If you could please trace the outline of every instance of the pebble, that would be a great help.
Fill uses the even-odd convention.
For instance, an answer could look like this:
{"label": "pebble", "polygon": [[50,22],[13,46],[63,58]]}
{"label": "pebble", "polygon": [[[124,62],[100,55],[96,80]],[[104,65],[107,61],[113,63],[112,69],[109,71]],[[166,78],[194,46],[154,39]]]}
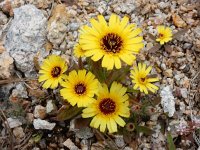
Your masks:
{"label": "pebble", "polygon": [[42,129],[53,130],[53,129],[56,125],[56,123],[51,123],[45,120],[38,119],[34,119],[33,121],[33,125],[35,129]]}
{"label": "pebble", "polygon": [[88,139],[94,136],[94,134],[91,129],[92,128],[86,127],[84,128],[82,128],[75,132],[75,136],[80,139]]}
{"label": "pebble", "polygon": [[187,98],[188,93],[187,88],[182,88],[181,87],[180,92],[183,98]]}
{"label": "pebble", "polygon": [[9,118],[7,118],[7,122],[4,123],[7,123],[8,122],[9,127],[12,128],[18,127],[22,125],[22,121],[21,123],[19,119]]}
{"label": "pebble", "polygon": [[22,127],[16,127],[13,129],[13,133],[16,138],[20,138],[19,139],[24,137],[25,135],[25,134]]}
{"label": "pebble", "polygon": [[35,118],[37,118],[44,119],[46,116],[46,108],[40,105],[37,105],[34,110],[34,114],[33,112]]}
{"label": "pebble", "polygon": [[79,150],[79,148],[72,142],[70,138],[68,138],[63,144],[63,145],[71,150]]}
{"label": "pebble", "polygon": [[168,77],[172,77],[173,76],[172,72],[173,73],[172,69],[168,69],[163,72],[164,76]]}
{"label": "pebble", "polygon": [[48,114],[53,112],[58,109],[56,107],[56,106],[53,102],[53,100],[49,100],[47,103],[46,108],[46,113]]}
{"label": "pebble", "polygon": [[178,15],[177,14],[173,14],[172,16],[173,24],[174,22],[175,26],[180,27],[185,27],[186,25],[185,21]]}
{"label": "pebble", "polygon": [[18,83],[20,84],[17,84],[15,89],[13,89],[12,94],[13,97],[19,97],[24,98],[28,98],[27,92],[25,87],[22,83]]}
{"label": "pebble", "polygon": [[1,55],[0,53],[0,78],[5,79],[9,78],[11,76],[11,72],[13,72],[13,64],[14,60],[13,59],[8,52],[4,51]]}
{"label": "pebble", "polygon": [[124,138],[123,140],[123,135],[115,135],[115,140],[114,140],[117,146],[121,148],[122,147],[125,145]]}

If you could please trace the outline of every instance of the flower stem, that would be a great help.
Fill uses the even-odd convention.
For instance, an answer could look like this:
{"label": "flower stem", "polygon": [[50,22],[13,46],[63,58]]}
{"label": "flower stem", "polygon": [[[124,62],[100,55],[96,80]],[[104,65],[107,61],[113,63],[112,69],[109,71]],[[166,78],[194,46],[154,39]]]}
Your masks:
{"label": "flower stem", "polygon": [[83,64],[81,56],[78,60],[78,63],[79,69],[83,69]]}

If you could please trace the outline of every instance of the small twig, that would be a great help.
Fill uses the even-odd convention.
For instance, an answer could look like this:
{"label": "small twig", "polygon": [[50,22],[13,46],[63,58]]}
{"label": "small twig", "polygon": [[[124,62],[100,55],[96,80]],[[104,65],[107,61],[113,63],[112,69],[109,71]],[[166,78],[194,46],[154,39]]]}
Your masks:
{"label": "small twig", "polygon": [[[9,133],[9,137],[10,137],[10,150],[13,150],[13,135],[10,127],[7,120],[7,118],[6,115],[4,114],[3,110],[0,109],[0,112],[1,112],[2,116],[0,115],[0,118],[2,121],[6,129],[7,128]],[[4,116],[2,117],[2,116]],[[5,122],[7,122],[5,123]]]}
{"label": "small twig", "polygon": [[36,80],[38,79],[30,78],[21,78],[23,79],[17,78],[12,78],[14,79],[10,79],[0,80],[0,85],[9,84],[9,83],[18,82],[23,82],[32,80]]}
{"label": "small twig", "polygon": [[14,147],[14,149],[20,148],[27,143],[30,138],[31,138],[32,134],[32,131],[30,134],[25,137],[22,141],[24,142],[21,143],[20,141],[21,144]]}

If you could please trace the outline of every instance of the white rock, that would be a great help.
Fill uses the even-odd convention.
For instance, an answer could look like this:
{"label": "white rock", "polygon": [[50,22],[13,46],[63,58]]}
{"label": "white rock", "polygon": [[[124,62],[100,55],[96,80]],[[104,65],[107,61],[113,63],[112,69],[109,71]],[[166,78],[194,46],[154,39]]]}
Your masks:
{"label": "white rock", "polygon": [[37,105],[34,110],[34,117],[37,118],[44,119],[46,115],[46,108],[40,105]]}
{"label": "white rock", "polygon": [[14,61],[12,57],[10,57],[9,53],[5,51],[5,53],[4,51],[1,55],[0,53],[0,78],[5,79],[10,77],[11,75],[11,74],[13,67],[13,61]]}
{"label": "white rock", "polygon": [[182,88],[181,87],[180,92],[183,98],[187,98],[188,93],[187,88]]}
{"label": "white rock", "polygon": [[33,124],[35,129],[42,129],[53,130],[54,126],[55,128],[56,123],[49,123],[48,121],[39,119],[34,119]]}
{"label": "white rock", "polygon": [[8,117],[7,122],[4,123],[7,123],[8,122],[9,127],[12,128],[18,127],[22,125],[22,122],[19,121],[19,119],[9,118]]}
{"label": "white rock", "polygon": [[171,117],[172,117],[175,111],[175,106],[174,97],[170,88],[170,86],[168,86],[164,87],[161,91],[160,95],[161,97],[161,104],[164,110],[164,112],[168,112],[168,116]]}
{"label": "white rock", "polygon": [[12,92],[12,96],[15,97],[28,98],[27,92],[26,89],[22,83],[20,83],[16,85],[16,87]]}
{"label": "white rock", "polygon": [[14,134],[16,138],[22,138],[26,135],[25,134],[22,127],[17,127],[13,129],[13,134]]}
{"label": "white rock", "polygon": [[115,142],[118,147],[123,147],[125,144],[124,140],[122,135],[115,135]]}
{"label": "white rock", "polygon": [[79,150],[79,148],[70,140],[72,139],[67,139],[63,144],[63,145],[71,150]]}
{"label": "white rock", "polygon": [[34,5],[25,5],[18,8],[14,9],[14,19],[13,19],[10,27],[8,30],[6,37],[5,43],[5,47],[10,54],[14,59],[16,64],[16,67],[20,70],[25,73],[26,76],[35,76],[34,71],[34,66],[33,59],[36,54],[42,47],[44,45],[46,36],[45,37],[46,31],[46,22],[47,20],[43,14],[41,10],[37,9]]}
{"label": "white rock", "polygon": [[52,100],[50,100],[47,102],[46,109],[46,113],[50,113],[54,111],[56,108],[56,107]]}

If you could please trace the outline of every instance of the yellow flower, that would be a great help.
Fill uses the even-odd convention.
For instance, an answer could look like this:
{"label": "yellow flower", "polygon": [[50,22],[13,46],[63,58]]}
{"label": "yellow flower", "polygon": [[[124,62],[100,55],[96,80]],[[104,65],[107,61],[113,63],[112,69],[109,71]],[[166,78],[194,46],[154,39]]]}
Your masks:
{"label": "yellow flower", "polygon": [[139,63],[137,68],[137,66],[132,69],[134,70],[131,70],[131,77],[133,80],[131,81],[135,84],[133,88],[135,89],[135,90],[139,88],[141,92],[145,92],[143,93],[148,94],[148,90],[149,90],[154,93],[158,90],[158,87],[152,84],[151,82],[155,82],[160,80],[157,78],[150,78],[148,75],[150,72],[152,68],[152,67],[148,66],[150,67],[146,68],[146,64],[142,64],[140,63]]}
{"label": "yellow flower", "polygon": [[135,60],[135,54],[138,54],[141,48],[143,48],[144,44],[142,42],[143,38],[141,36],[137,36],[143,31],[139,28],[136,28],[136,24],[128,24],[129,20],[126,16],[120,21],[120,19],[117,15],[113,14],[112,14],[109,20],[109,21],[108,25],[107,23],[102,15],[98,15],[98,21],[94,19],[89,20],[91,21],[91,27],[87,26],[83,26],[80,31],[80,39],[79,43],[80,43],[83,50],[85,50],[85,56],[88,57],[93,56],[90,58],[94,61],[99,61],[102,57],[102,67],[106,67],[108,70],[112,70],[114,66],[118,69],[122,68],[121,67],[121,60],[128,64],[128,65],[132,65],[134,60]]}
{"label": "yellow flower", "polygon": [[98,128],[99,128],[100,125],[100,131],[103,132],[106,130],[106,126],[108,129],[109,133],[117,132],[117,124],[122,127],[124,127],[126,123],[124,121],[121,117],[126,117],[127,119],[130,115],[130,110],[128,106],[129,104],[128,100],[129,98],[127,94],[125,94],[127,89],[120,84],[113,82],[109,91],[107,86],[105,84],[99,89],[98,96],[97,100],[92,103],[86,108],[83,111],[82,117],[85,118],[93,117],[93,118],[90,124],[91,127]]}
{"label": "yellow flower", "polygon": [[157,37],[156,41],[160,42],[161,46],[162,45],[165,43],[170,42],[168,41],[172,40],[172,32],[171,28],[163,26],[159,26],[157,27],[158,35],[158,39]]}
{"label": "yellow flower", "polygon": [[73,106],[74,106],[77,104],[78,107],[85,107],[89,104],[93,102],[95,99],[93,98],[96,93],[97,95],[99,83],[97,79],[95,79],[95,76],[90,72],[86,73],[86,70],[80,70],[77,72],[74,70],[69,73],[69,74],[66,82],[63,82],[62,85],[64,88],[60,90],[61,96],[65,99]]}
{"label": "yellow flower", "polygon": [[74,55],[78,58],[83,57],[85,53],[85,51],[81,48],[80,44],[76,44],[74,47]]}
{"label": "yellow flower", "polygon": [[64,59],[59,56],[55,55],[50,55],[44,60],[42,65],[39,67],[41,68],[39,72],[40,73],[39,78],[39,82],[45,81],[42,87],[47,89],[48,88],[54,89],[55,88],[59,85],[57,84],[60,83],[66,78],[66,75],[62,73],[66,72],[67,68],[68,68],[66,63]]}

